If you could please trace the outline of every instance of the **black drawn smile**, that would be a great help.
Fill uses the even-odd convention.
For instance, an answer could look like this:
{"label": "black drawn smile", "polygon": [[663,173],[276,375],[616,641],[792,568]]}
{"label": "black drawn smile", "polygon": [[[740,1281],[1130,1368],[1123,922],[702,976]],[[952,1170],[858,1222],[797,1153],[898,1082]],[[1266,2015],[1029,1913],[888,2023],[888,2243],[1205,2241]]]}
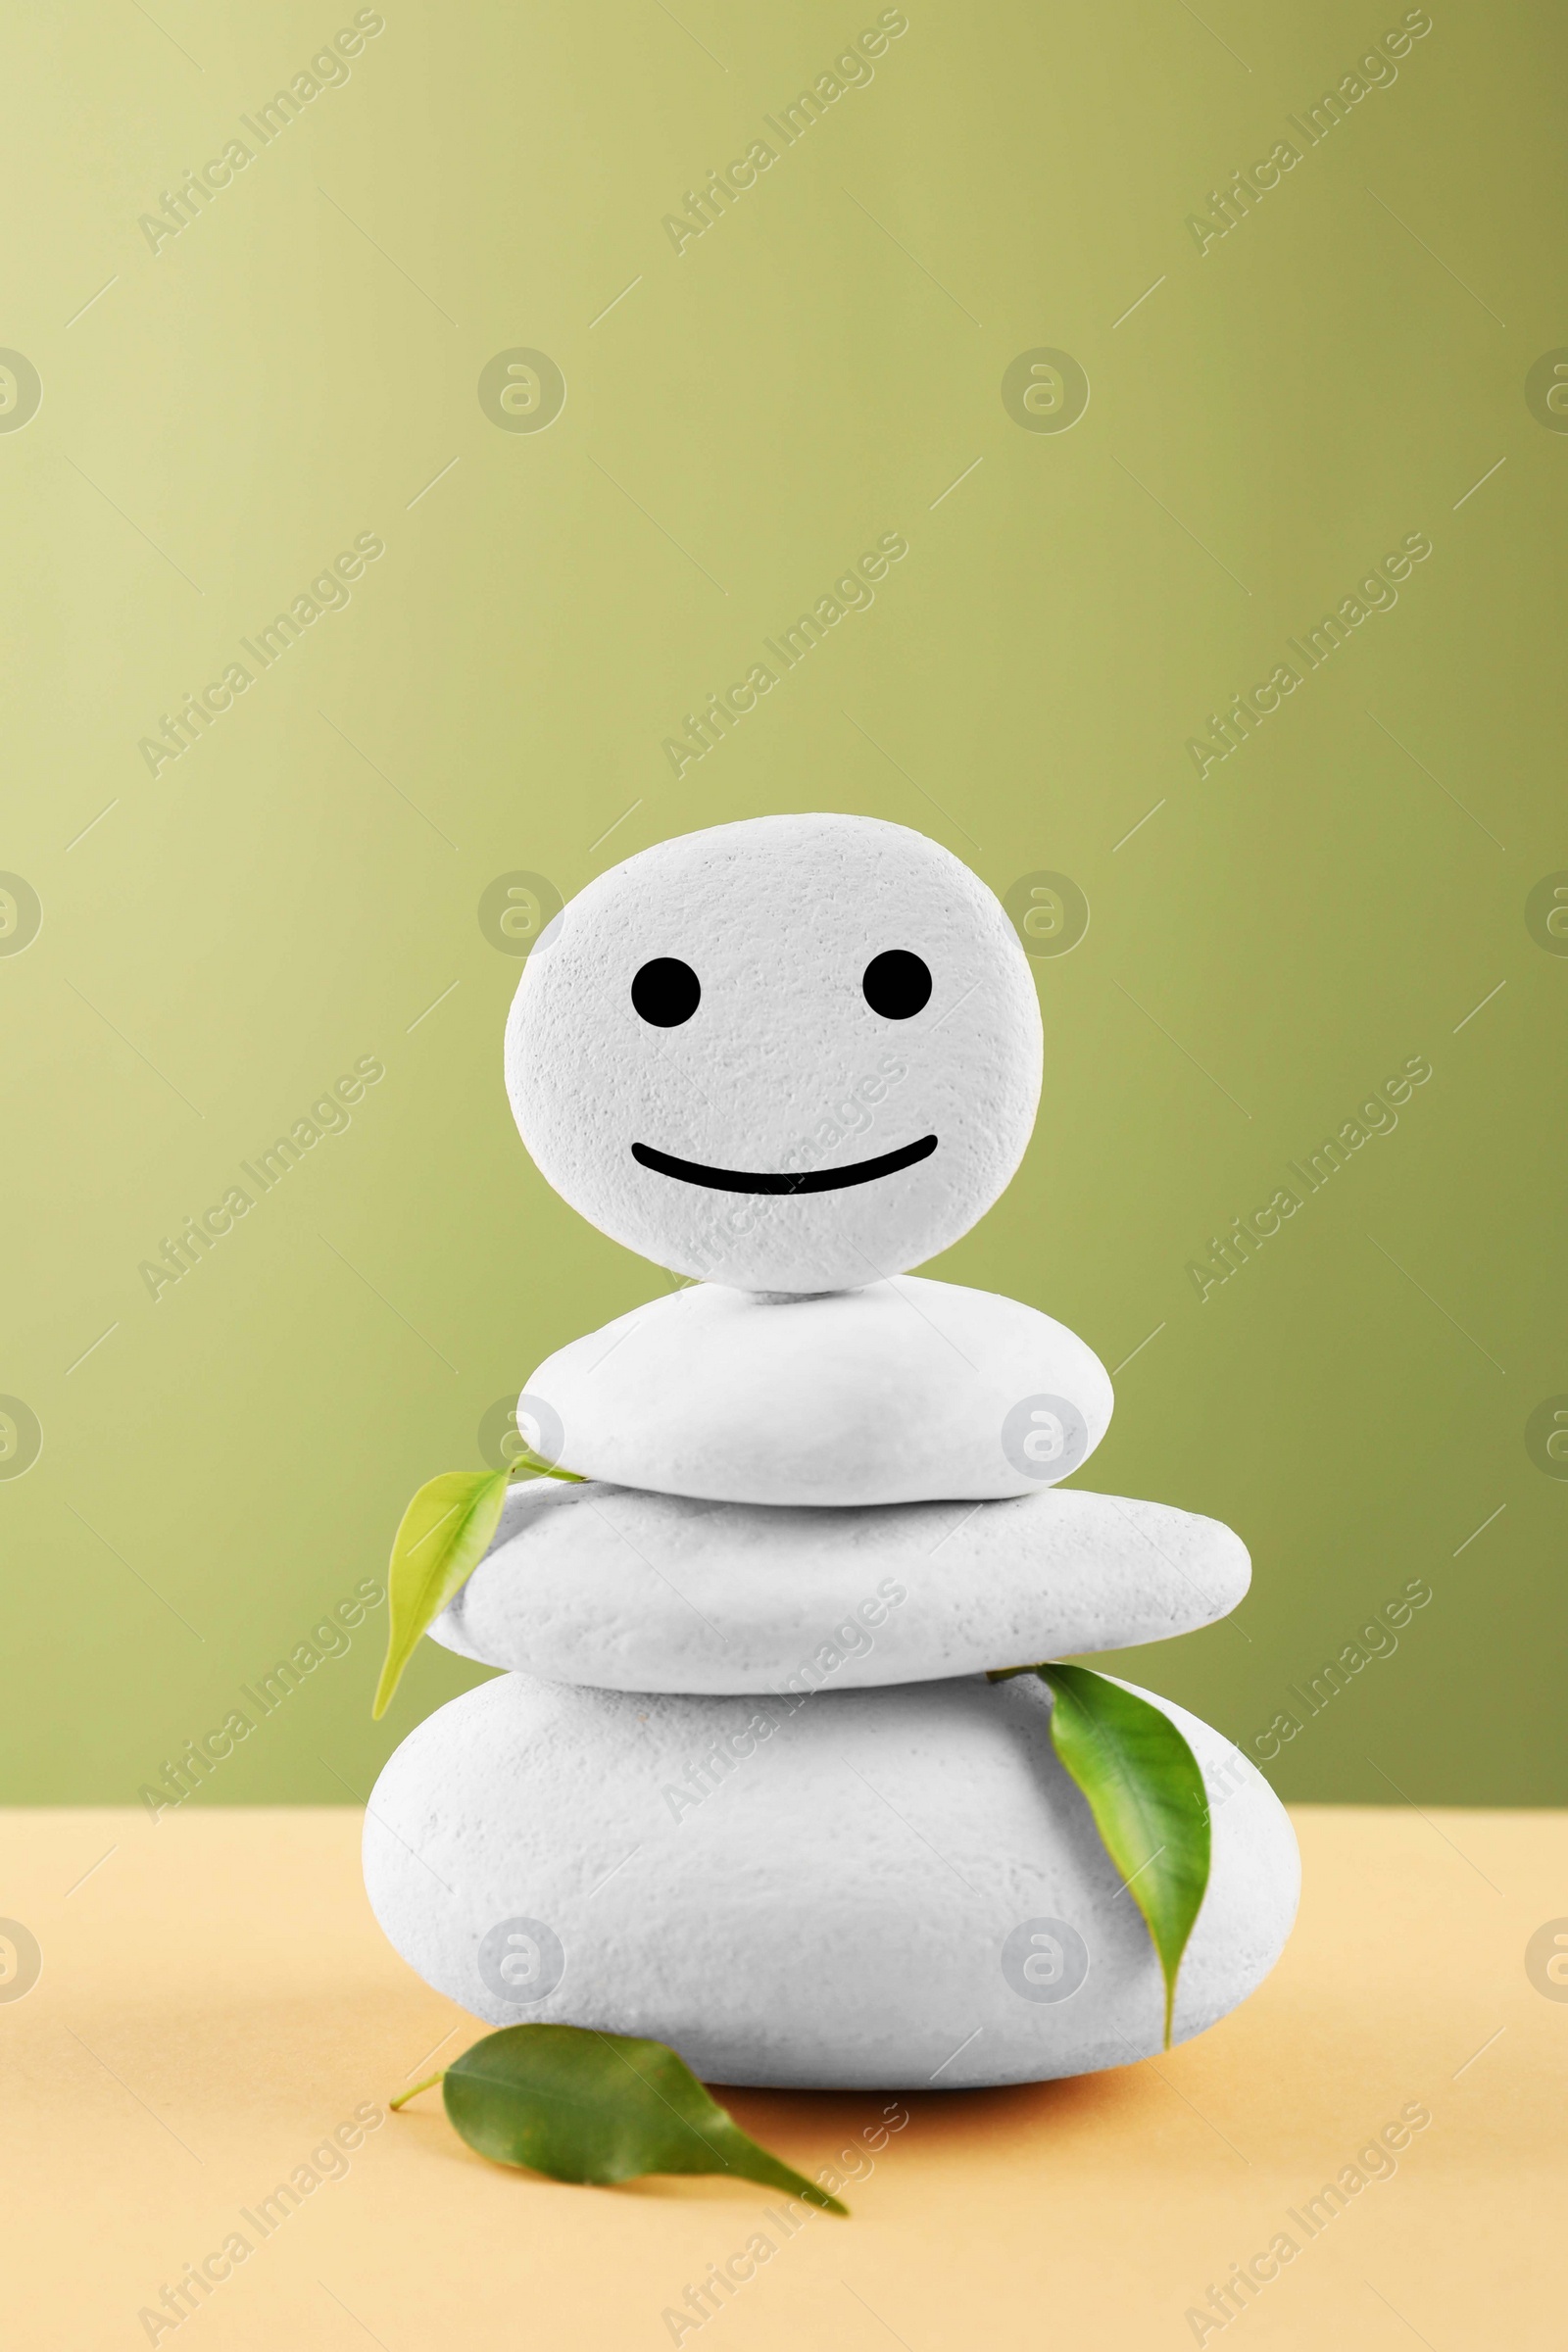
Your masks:
{"label": "black drawn smile", "polygon": [[904,1171],[932,1155],[939,1144],[934,1133],[884,1155],[843,1167],[791,1174],[760,1174],[710,1167],[667,1154],[641,1143],[631,1144],[632,1157],[649,1170],[692,1185],[738,1194],[792,1196],[824,1193],[866,1183]]}

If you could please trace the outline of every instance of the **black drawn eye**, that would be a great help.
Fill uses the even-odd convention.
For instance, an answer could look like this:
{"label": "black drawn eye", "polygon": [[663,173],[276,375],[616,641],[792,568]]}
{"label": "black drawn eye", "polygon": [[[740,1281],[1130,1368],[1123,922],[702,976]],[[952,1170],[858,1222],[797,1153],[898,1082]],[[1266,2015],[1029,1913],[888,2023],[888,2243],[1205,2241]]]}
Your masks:
{"label": "black drawn eye", "polygon": [[645,1022],[662,1028],[672,1028],[686,1022],[697,1010],[701,997],[701,986],[696,972],[683,960],[662,956],[643,965],[634,976],[630,993],[634,1009]]}
{"label": "black drawn eye", "polygon": [[886,1019],[903,1020],[917,1014],[930,1000],[933,985],[930,970],[919,956],[906,950],[889,950],[872,958],[862,977],[862,991],[871,1009]]}

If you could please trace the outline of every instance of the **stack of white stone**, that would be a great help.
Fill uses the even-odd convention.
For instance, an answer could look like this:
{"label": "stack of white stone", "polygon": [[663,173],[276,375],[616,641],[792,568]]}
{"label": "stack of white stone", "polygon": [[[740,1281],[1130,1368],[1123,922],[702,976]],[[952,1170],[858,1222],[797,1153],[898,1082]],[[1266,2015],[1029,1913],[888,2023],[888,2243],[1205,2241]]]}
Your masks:
{"label": "stack of white stone", "polygon": [[[661,846],[590,885],[529,960],[509,1034],[509,1084],[525,1141],[547,1178],[607,1233],[701,1281],[567,1346],[534,1372],[518,1410],[525,1437],[591,1483],[515,1487],[491,1550],[433,1630],[445,1646],[504,1672],[428,1719],[388,1762],[367,1814],[366,1882],[385,1932],[429,1983],[492,2024],[553,2019],[669,2041],[707,2081],[797,2085],[960,2087],[1072,2075],[1149,2055],[1163,2039],[1163,1983],[1143,1918],[1051,1744],[1049,1691],[1032,1676],[990,1685],[984,1670],[1162,1640],[1218,1620],[1248,1590],[1248,1553],[1220,1524],[1157,1504],[1055,1487],[1101,1441],[1113,1403],[1104,1368],[1072,1332],[1016,1300],[904,1274],[972,1225],[1017,1166],[1039,1099],[1041,1040],[1032,975],[997,901],[955,858],[915,834],[852,817],[766,818]],[[1290,1823],[1264,1781],[1217,1732],[1157,1697],[1193,1747],[1210,1795],[1212,1874],[1178,1982],[1175,2037],[1200,2033],[1247,1995],[1277,1959],[1295,1913],[1299,1870]],[[872,978],[892,954],[897,987]]]}

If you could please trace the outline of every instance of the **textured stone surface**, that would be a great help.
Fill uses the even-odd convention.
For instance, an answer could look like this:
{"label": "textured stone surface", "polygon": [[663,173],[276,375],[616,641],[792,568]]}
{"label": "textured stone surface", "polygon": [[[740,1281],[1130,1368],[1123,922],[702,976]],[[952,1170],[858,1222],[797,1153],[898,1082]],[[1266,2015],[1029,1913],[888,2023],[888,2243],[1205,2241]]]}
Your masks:
{"label": "textured stone surface", "polygon": [[[549,1183],[599,1229],[663,1266],[744,1288],[808,1291],[858,1285],[927,1259],[965,1233],[1006,1186],[1029,1140],[1041,1085],[1042,1039],[1034,977],[1008,918],[989,889],[944,848],[907,828],[851,814],[790,814],[752,819],[660,843],[595,879],[563,911],[528,958],[507,1029],[507,1086],[524,1143]],[[784,1198],[710,1189],[638,1164],[634,1142],[686,1161],[747,1175],[812,1175],[886,1156],[934,1134],[937,1149],[916,1165],[844,1189]],[[632,1004],[632,981],[643,964],[669,957],[689,965],[702,987],[697,1010],[677,1027],[651,1026]],[[868,1004],[860,982],[871,959],[895,950],[919,956],[932,974],[930,1001],[908,1018],[886,1018]]]}
{"label": "textured stone surface", "polygon": [[553,1459],[595,1479],[715,1500],[822,1505],[999,1497],[1035,1493],[1079,1467],[1108,1425],[1113,1402],[1109,1378],[1090,1348],[1065,1327],[1018,1300],[906,1275],[858,1291],[806,1298],[764,1298],[706,1284],[658,1299],[563,1348],[532,1374],[519,1407]]}
{"label": "textured stone surface", "polygon": [[[1033,1678],[991,1687],[980,1679],[784,1700],[654,1696],[576,1689],[506,1675],[439,1709],[394,1753],[374,1788],[364,1832],[367,1888],[384,1932],[425,1981],[492,2024],[548,2018],[668,2040],[706,2080],[777,2085],[952,2087],[1052,2078],[1125,2064],[1161,2046],[1162,1980],[1142,1920],[1050,1743],[1048,1694]],[[1291,1824],[1263,1779],[1217,1733],[1158,1699],[1196,1750],[1212,1803],[1213,1873],[1177,1987],[1176,2037],[1200,2034],[1248,1994],[1276,1961],[1296,1911],[1299,1868]]]}
{"label": "textured stone surface", "polygon": [[1156,1504],[1066,1489],[976,1505],[948,1502],[833,1510],[709,1503],[627,1489],[540,1481],[512,1490],[496,1544],[431,1632],[450,1648],[492,1665],[620,1690],[701,1693],[858,1688],[925,1680],[1170,1638],[1225,1615],[1246,1593],[1250,1569],[1244,1544],[1220,1523]]}

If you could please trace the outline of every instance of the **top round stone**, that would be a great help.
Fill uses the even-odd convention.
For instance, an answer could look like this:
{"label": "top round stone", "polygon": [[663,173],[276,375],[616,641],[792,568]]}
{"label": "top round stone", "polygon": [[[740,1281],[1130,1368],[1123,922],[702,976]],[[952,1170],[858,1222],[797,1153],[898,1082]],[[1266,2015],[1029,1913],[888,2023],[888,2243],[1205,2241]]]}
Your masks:
{"label": "top round stone", "polygon": [[662,842],[594,880],[552,922],[528,958],[507,1027],[507,1089],[523,1142],[549,1183],[601,1231],[664,1267],[743,1290],[802,1293],[858,1288],[930,1258],[968,1231],[1007,1185],[1029,1139],[1041,1088],[1042,1031],[1031,967],[1000,902],[956,858],[913,830],[850,814],[798,814],[749,820]]}

